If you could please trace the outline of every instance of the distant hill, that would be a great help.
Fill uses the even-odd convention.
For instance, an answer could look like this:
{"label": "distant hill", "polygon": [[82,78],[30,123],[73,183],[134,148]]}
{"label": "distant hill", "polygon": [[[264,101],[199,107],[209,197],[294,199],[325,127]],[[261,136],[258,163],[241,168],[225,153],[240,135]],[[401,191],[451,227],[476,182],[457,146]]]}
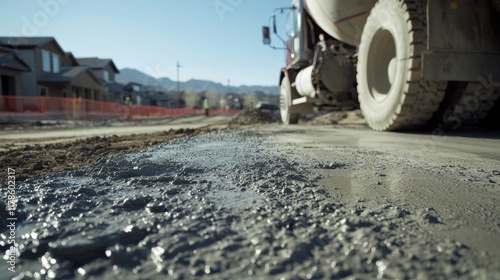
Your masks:
{"label": "distant hill", "polygon": [[[177,90],[177,82],[165,77],[157,79],[135,69],[128,68],[120,69],[120,73],[116,77],[116,81],[133,82],[139,83],[144,85],[155,86],[167,91],[173,91]],[[198,92],[210,91],[211,92],[223,93],[227,92],[227,86],[222,84],[204,80],[191,79],[185,82],[180,82],[179,86],[181,90],[192,90]],[[230,91],[234,93],[243,94],[255,92],[262,92],[269,95],[273,95],[275,92],[275,87],[271,86],[248,86],[244,85],[239,87],[231,86]]]}

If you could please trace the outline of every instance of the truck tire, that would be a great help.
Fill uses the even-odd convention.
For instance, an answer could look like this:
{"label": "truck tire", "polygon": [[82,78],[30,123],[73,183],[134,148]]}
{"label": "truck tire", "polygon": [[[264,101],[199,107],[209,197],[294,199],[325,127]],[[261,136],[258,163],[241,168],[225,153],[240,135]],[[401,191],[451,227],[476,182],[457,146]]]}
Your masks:
{"label": "truck tire", "polygon": [[291,86],[289,80],[290,79],[286,76],[282,79],[280,87],[280,114],[282,122],[286,125],[293,124],[297,124],[300,116],[300,114],[292,114],[290,108],[290,106],[292,98],[292,93]]}
{"label": "truck tire", "polygon": [[485,118],[480,121],[480,123],[483,128],[490,129],[500,130],[500,98],[499,98],[491,109],[490,109]]}
{"label": "truck tire", "polygon": [[422,126],[433,116],[444,96],[447,83],[443,81],[429,81],[421,79],[421,53],[426,47],[426,1],[412,0],[380,0],[372,10],[364,27],[358,52],[357,75],[359,101],[364,116],[369,126],[377,131],[415,129]]}

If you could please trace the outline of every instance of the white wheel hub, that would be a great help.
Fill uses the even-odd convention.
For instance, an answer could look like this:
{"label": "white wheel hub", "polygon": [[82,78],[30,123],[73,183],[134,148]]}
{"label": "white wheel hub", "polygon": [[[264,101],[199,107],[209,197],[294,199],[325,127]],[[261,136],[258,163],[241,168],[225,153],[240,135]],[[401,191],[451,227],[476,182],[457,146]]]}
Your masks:
{"label": "white wheel hub", "polygon": [[392,58],[389,64],[388,69],[388,75],[389,81],[391,85],[394,83],[396,75],[397,63],[397,58],[395,57],[393,58]]}

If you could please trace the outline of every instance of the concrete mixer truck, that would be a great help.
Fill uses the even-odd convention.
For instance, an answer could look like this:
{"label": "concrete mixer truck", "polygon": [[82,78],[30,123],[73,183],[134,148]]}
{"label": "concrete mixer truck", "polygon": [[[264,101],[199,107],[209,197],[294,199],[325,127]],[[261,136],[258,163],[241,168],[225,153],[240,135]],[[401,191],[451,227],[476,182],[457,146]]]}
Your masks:
{"label": "concrete mixer truck", "polygon": [[[276,9],[270,20],[271,25],[263,27],[263,43],[276,48],[274,37],[280,38],[286,51],[286,66],[280,71],[280,112],[283,123],[293,124],[298,122],[300,114],[317,110],[341,110],[359,106],[369,126],[375,130],[385,131],[415,129],[432,122],[437,126],[455,128],[467,120],[487,120],[491,123],[498,122],[498,105],[500,74],[500,0],[293,0],[290,7]],[[286,39],[279,27],[276,19],[281,13],[286,19]]]}

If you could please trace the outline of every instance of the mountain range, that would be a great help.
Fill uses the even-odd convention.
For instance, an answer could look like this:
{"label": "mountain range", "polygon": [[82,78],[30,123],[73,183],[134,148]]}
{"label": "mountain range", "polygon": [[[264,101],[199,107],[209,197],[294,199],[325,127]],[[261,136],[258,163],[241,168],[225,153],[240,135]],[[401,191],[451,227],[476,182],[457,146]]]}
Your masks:
{"label": "mountain range", "polygon": [[[177,82],[165,77],[159,78],[157,79],[142,72],[135,69],[127,68],[118,70],[121,72],[114,78],[120,82],[134,82],[149,86],[155,86],[166,91],[177,91]],[[225,85],[211,81],[192,79],[178,84],[181,91],[190,90],[197,92],[202,92],[207,91],[219,93],[224,93],[228,92],[228,87]],[[244,94],[255,92],[260,92],[269,95],[275,94],[275,86],[248,86],[244,85],[239,87],[230,86],[229,90],[231,93]]]}

